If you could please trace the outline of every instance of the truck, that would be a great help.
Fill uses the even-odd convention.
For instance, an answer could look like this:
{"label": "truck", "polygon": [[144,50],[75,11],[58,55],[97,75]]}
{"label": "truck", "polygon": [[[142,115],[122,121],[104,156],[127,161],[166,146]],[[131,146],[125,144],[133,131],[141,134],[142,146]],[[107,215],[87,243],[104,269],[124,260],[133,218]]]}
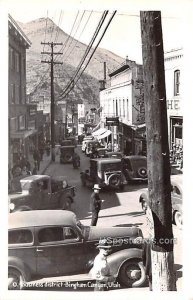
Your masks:
{"label": "truck", "polygon": [[71,207],[74,200],[75,192],[75,187],[68,184],[66,180],[57,179],[52,177],[48,175],[31,175],[33,176],[28,176],[20,180],[21,186],[21,192],[9,194],[9,212],[21,211],[32,210],[47,210],[54,209],[71,210]]}

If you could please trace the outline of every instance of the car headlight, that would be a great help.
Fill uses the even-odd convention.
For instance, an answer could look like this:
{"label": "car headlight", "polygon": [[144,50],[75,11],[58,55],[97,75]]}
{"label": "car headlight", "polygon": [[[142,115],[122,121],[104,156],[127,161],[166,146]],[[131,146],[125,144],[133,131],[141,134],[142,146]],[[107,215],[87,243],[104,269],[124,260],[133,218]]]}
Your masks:
{"label": "car headlight", "polygon": [[14,210],[15,206],[15,204],[14,203],[10,203],[9,206],[10,210]]}

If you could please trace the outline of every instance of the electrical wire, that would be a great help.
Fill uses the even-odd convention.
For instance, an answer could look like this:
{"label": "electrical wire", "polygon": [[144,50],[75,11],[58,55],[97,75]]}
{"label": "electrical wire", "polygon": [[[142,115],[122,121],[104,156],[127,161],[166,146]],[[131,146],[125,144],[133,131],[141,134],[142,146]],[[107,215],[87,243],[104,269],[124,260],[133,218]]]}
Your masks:
{"label": "electrical wire", "polygon": [[79,40],[81,37],[88,23],[93,12],[94,11],[91,11],[89,16],[80,34],[78,37],[74,46],[71,50],[71,51],[65,59],[67,60],[72,53],[74,49],[79,41]]}
{"label": "electrical wire", "polygon": [[107,17],[108,11],[104,11],[102,16],[99,22],[92,38],[88,46],[87,47],[85,52],[80,62],[74,75],[72,80],[69,83],[66,88],[61,95],[58,96],[61,97],[62,97],[70,86],[72,84],[74,84],[74,79],[75,79],[83,64],[84,63],[87,56],[91,49],[93,44],[96,39],[97,35],[98,35],[101,28],[104,22],[106,17]]}
{"label": "electrical wire", "polygon": [[85,11],[84,11],[80,19],[78,24],[77,25],[76,31],[75,32],[73,36],[71,36],[71,40],[68,46],[68,47],[63,54],[63,59],[64,59],[66,54],[70,48],[71,45],[74,39],[80,25],[82,21],[83,17],[85,13]]}
{"label": "electrical wire", "polygon": [[59,27],[62,21],[63,17],[63,13],[64,13],[62,9],[60,12],[60,14],[58,24],[56,32],[56,34],[54,42],[55,44],[57,42],[59,35],[59,28],[61,27]]}
{"label": "electrical wire", "polygon": [[96,50],[104,36],[109,26],[117,11],[114,11],[105,28],[97,44],[94,49],[94,50],[89,58],[89,60],[87,62],[85,66],[78,77],[76,81],[73,81],[73,87],[67,92],[65,93],[67,94],[63,95],[63,98],[65,98],[74,87],[77,82],[78,81],[85,70],[93,56]]}

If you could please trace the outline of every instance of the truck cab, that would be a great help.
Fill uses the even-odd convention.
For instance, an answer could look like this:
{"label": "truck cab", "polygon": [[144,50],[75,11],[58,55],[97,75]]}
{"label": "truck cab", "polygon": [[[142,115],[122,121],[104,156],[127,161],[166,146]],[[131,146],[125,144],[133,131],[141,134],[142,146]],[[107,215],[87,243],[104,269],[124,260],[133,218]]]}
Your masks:
{"label": "truck cab", "polygon": [[9,208],[11,213],[18,210],[32,210],[53,209],[70,209],[73,201],[73,197],[75,196],[75,188],[68,185],[66,181],[54,179],[47,175],[34,175],[23,178],[21,181],[20,179],[21,187],[22,192],[11,194],[9,196]]}

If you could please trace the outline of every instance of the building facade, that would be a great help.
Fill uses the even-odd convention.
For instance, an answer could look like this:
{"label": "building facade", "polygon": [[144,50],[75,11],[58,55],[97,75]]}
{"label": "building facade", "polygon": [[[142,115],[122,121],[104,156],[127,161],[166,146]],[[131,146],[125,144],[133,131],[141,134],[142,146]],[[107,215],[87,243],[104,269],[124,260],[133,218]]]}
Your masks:
{"label": "building facade", "polygon": [[138,127],[138,125],[144,124],[145,120],[144,100],[143,87],[143,71],[142,66],[133,61],[126,59],[125,63],[118,69],[114,71],[109,74],[110,78],[110,87],[101,91],[100,94],[100,107],[102,108],[101,115],[101,121],[103,125],[100,126],[105,128],[106,122],[109,118],[115,117],[119,119],[119,125],[115,126],[109,126],[108,129],[110,129],[112,133],[112,137],[111,137],[113,145],[119,145],[119,149],[127,154],[131,154],[137,153],[142,151],[144,137],[142,136],[137,138],[136,130]]}
{"label": "building facade", "polygon": [[183,82],[182,78],[183,74],[183,49],[182,48],[178,49],[175,49],[165,53],[164,62],[165,60],[165,78],[166,86],[167,108],[168,119],[169,141],[170,147],[171,149],[177,146],[183,147],[183,121],[182,98],[182,94],[183,90],[182,87],[181,82]]}
{"label": "building facade", "polygon": [[9,132],[9,166],[12,167],[17,160],[20,153],[26,154],[26,139],[31,135],[35,134],[35,129],[28,129],[27,109],[26,100],[26,50],[30,47],[31,43],[27,37],[22,31],[18,25],[9,14],[8,22],[9,42],[9,62],[8,66],[9,70],[8,104],[8,110]]}

